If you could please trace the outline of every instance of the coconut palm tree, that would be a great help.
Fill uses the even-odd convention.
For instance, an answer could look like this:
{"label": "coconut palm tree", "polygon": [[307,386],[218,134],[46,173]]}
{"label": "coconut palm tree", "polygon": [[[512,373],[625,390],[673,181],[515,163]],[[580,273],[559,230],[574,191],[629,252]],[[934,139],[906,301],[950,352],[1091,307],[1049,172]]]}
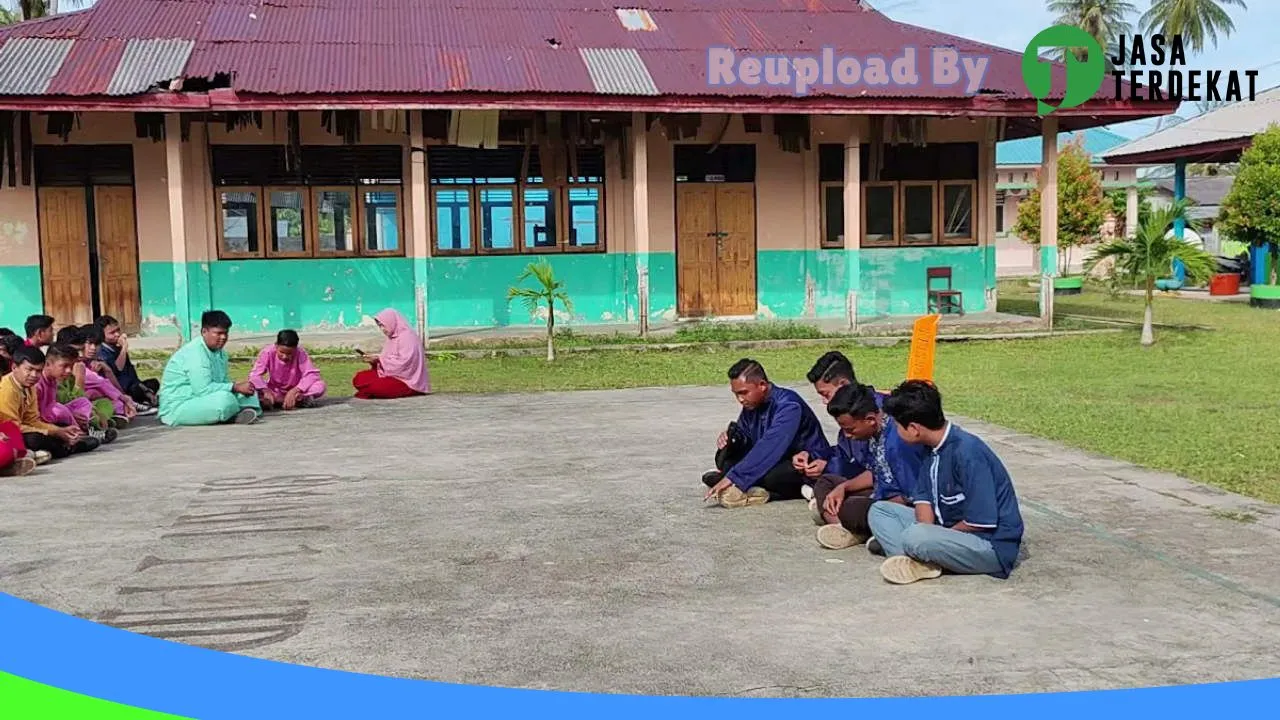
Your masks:
{"label": "coconut palm tree", "polygon": [[1132,33],[1132,25],[1128,18],[1138,10],[1134,4],[1125,0],[1048,0],[1046,7],[1049,12],[1057,14],[1056,23],[1078,27],[1090,34],[1106,52],[1107,64],[1111,65],[1110,58],[1118,54],[1118,37]]}
{"label": "coconut palm tree", "polygon": [[[572,302],[564,288],[564,284],[555,278],[551,263],[544,258],[535,263],[530,263],[517,280],[517,286],[509,287],[507,299],[509,303],[516,298],[522,298],[531,316],[535,316],[544,303],[547,309],[547,362],[555,360],[554,344],[555,304],[558,300],[566,313],[572,313]],[[537,287],[531,288],[518,286],[530,277],[536,281]]]}
{"label": "coconut palm tree", "polygon": [[1167,37],[1178,35],[1182,37],[1185,49],[1198,54],[1209,46],[1216,47],[1220,34],[1224,39],[1236,30],[1227,7],[1237,7],[1244,11],[1248,9],[1244,0],[1152,0],[1151,7],[1141,17],[1140,24],[1146,34],[1161,34]]}
{"label": "coconut palm tree", "polygon": [[1174,202],[1166,208],[1153,209],[1140,225],[1134,237],[1116,239],[1097,248],[1086,261],[1085,268],[1090,274],[1104,259],[1114,259],[1116,272],[1123,278],[1141,282],[1145,289],[1145,306],[1141,342],[1144,347],[1153,345],[1155,341],[1153,329],[1153,299],[1157,279],[1167,276],[1175,260],[1180,260],[1185,269],[1187,280],[1192,283],[1207,281],[1215,269],[1215,261],[1209,253],[1177,237],[1173,231],[1174,223],[1182,219],[1193,230],[1197,224],[1187,216],[1188,202],[1184,199]]}

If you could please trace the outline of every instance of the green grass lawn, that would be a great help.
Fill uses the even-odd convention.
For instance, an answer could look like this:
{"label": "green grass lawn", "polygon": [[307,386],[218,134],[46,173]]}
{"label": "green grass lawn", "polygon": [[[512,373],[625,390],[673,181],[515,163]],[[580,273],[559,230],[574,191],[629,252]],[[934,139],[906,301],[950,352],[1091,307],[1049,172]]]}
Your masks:
{"label": "green grass lawn", "polygon": [[[1173,471],[1225,489],[1280,503],[1280,432],[1276,431],[1280,369],[1280,314],[1238,305],[1161,298],[1154,312],[1158,323],[1211,326],[1216,331],[1158,330],[1156,347],[1140,349],[1137,329],[1118,334],[1034,340],[939,344],[936,375],[949,410],[1155,468]],[[432,359],[432,384],[438,392],[460,393],[565,390],[725,383],[724,371],[742,352],[720,350],[566,353],[550,365],[540,358]],[[849,353],[862,380],[887,389],[901,380],[906,366],[908,347],[868,348],[833,339],[832,346]],[[1058,313],[1141,320],[1140,298],[1112,298],[1099,289],[1081,296],[1058,298]],[[751,351],[778,381],[801,381],[820,348]],[[1007,283],[1001,286],[1001,311],[1034,313],[1036,295],[1022,283]],[[334,395],[350,395],[350,376],[364,365],[356,362],[323,361],[322,368]],[[726,410],[733,403],[726,389]]]}

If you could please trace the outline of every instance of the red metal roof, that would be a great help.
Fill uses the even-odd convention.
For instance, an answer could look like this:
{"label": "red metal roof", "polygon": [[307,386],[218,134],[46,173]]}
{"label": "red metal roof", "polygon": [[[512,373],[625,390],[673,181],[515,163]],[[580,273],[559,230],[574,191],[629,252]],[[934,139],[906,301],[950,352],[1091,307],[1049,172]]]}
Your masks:
{"label": "red metal roof", "polygon": [[[111,81],[126,42],[141,39],[187,39],[196,41],[181,77],[207,79],[229,74],[232,93],[245,96],[353,96],[377,94],[426,95],[457,93],[622,96],[627,92],[605,93],[595,81],[580,49],[633,48],[638,59],[616,77],[636,71],[650,75],[659,98],[794,99],[792,86],[710,86],[707,81],[707,51],[713,47],[730,47],[740,54],[816,54],[829,46],[841,57],[896,56],[906,47],[916,47],[922,71],[932,48],[951,47],[963,53],[991,59],[978,99],[967,95],[961,83],[948,89],[925,82],[918,87],[818,86],[810,89],[810,99],[831,101],[876,99],[991,100],[1025,104],[1031,101],[1021,77],[1022,53],[896,22],[854,0],[389,0],[101,0],[91,9],[0,30],[0,48],[7,38],[69,38],[76,43],[41,96],[100,96]],[[614,9],[620,6],[647,10],[657,28],[653,31],[626,30]],[[1113,112],[1124,106],[1138,116],[1170,112],[1152,105],[1134,108],[1111,100],[1112,86],[1108,81],[1098,95]]]}

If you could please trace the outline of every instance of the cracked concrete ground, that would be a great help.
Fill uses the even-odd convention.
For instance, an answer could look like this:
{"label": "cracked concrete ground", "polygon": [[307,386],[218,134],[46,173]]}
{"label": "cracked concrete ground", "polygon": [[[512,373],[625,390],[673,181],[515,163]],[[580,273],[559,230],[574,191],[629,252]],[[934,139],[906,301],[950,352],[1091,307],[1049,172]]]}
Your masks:
{"label": "cracked concrete ground", "polygon": [[1023,564],[1009,581],[957,576],[906,587],[888,586],[864,550],[823,551],[802,502],[733,511],[702,507],[698,477],[735,405],[723,387],[525,395],[443,396],[396,402],[335,404],[254,425],[172,430],[152,426],[129,429],[116,445],[0,484],[0,590],[61,610],[150,635],[267,658],[348,670],[477,684],[650,694],[836,696],[1002,693],[1110,688],[1271,677],[1280,674],[1279,514],[1277,508],[977,422],[960,421],[992,442],[1014,475],[1028,527]]}

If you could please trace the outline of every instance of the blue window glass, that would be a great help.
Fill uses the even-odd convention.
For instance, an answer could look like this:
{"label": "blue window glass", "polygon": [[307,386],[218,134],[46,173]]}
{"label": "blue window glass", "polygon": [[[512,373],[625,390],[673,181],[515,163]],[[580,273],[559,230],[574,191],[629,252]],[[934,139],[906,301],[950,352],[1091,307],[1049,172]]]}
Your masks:
{"label": "blue window glass", "polygon": [[515,248],[515,191],[508,188],[481,188],[479,192],[479,205],[481,216],[480,227],[482,235],[482,248],[488,250],[511,250]]}
{"label": "blue window glass", "polygon": [[599,189],[592,187],[569,187],[568,198],[570,222],[570,245],[574,247],[589,248],[598,247],[600,243],[600,222],[601,214]]}
{"label": "blue window glass", "polygon": [[541,248],[555,248],[558,244],[557,238],[555,193],[550,188],[525,188],[523,195],[524,199],[524,247],[528,249]]}
{"label": "blue window glass", "polygon": [[470,193],[467,189],[435,189],[437,250],[471,250],[471,216]]}

